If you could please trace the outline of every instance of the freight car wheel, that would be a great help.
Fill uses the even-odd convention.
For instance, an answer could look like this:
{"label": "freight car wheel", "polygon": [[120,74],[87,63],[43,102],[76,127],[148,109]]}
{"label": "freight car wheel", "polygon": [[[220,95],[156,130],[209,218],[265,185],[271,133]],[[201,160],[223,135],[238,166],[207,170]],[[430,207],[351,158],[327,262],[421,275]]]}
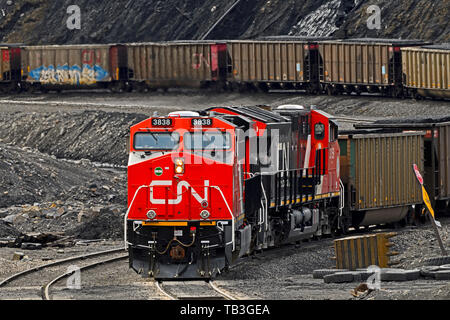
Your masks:
{"label": "freight car wheel", "polygon": [[326,88],[326,91],[329,96],[333,96],[337,94],[337,90],[330,85],[329,84]]}
{"label": "freight car wheel", "polygon": [[110,88],[111,92],[116,93],[120,93],[124,92],[125,86],[122,82],[117,82],[115,83],[111,83]]}
{"label": "freight car wheel", "polygon": [[266,93],[270,92],[269,91],[269,88],[266,83],[259,83],[258,85],[258,89],[263,92]]}

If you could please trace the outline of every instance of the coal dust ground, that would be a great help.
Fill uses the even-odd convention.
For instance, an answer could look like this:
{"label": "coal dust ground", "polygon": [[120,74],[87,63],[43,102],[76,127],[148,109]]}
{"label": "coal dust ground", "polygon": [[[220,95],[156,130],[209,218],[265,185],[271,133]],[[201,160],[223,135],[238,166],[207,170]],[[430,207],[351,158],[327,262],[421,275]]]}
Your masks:
{"label": "coal dust ground", "polygon": [[[129,132],[131,126],[157,113],[161,115],[180,110],[200,110],[215,106],[264,105],[272,107],[287,104],[314,105],[330,114],[342,117],[369,120],[400,118],[421,119],[450,116],[450,102],[423,100],[398,100],[373,96],[349,97],[309,96],[293,92],[253,93],[220,93],[205,91],[184,90],[167,92],[113,94],[106,92],[65,92],[58,94],[0,96],[0,243],[25,235],[53,233],[68,240],[57,247],[45,246],[33,251],[21,248],[0,248],[0,280],[13,273],[68,255],[74,250],[95,250],[95,243],[80,248],[75,245],[82,239],[106,240],[102,246],[115,246],[123,238],[123,216],[127,208],[127,179],[126,172]],[[232,293],[247,299],[354,299],[349,292],[359,284],[324,284],[322,280],[313,279],[311,274],[314,269],[333,267],[332,239],[316,241],[267,251],[247,259],[219,277],[218,283]],[[439,255],[439,248],[430,225],[420,225],[395,231],[400,234],[391,241],[400,255],[395,257],[400,267],[410,269],[419,267],[425,258]],[[423,280],[411,282],[383,284],[381,291],[371,293],[366,299],[448,299],[450,281]],[[110,292],[104,296],[112,299],[120,298],[120,291],[112,290],[115,283],[112,279],[128,279],[147,293],[133,295],[137,299],[160,299],[153,286],[139,282],[125,264],[115,268],[107,268],[102,277],[95,277],[95,273],[89,275],[91,288],[83,297]],[[441,231],[445,245],[449,248],[449,219],[443,218]],[[15,251],[22,251],[26,257],[20,261],[11,261]],[[347,130],[352,123],[346,122],[341,125]],[[117,288],[126,284],[117,280]]]}

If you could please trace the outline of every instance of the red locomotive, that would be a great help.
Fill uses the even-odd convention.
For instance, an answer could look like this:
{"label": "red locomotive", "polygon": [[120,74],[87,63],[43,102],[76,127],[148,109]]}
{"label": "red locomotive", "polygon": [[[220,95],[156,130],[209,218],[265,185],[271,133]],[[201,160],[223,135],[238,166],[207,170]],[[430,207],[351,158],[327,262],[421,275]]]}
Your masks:
{"label": "red locomotive", "polygon": [[208,279],[215,276],[239,258],[253,251],[335,232],[341,224],[343,203],[341,192],[339,161],[338,127],[330,115],[315,109],[308,110],[298,106],[283,106],[273,111],[257,107],[230,107],[212,108],[203,112],[185,112],[173,113],[166,117],[153,117],[132,127],[128,173],[129,209],[126,216],[125,233],[130,256],[130,267],[144,276],[160,280],[177,279]]}

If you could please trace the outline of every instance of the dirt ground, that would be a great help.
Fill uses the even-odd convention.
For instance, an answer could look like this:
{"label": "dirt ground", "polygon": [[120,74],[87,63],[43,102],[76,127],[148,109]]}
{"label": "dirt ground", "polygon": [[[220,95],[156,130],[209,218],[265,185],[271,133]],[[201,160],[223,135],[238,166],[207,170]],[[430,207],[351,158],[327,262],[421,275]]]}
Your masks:
{"label": "dirt ground", "polygon": [[[129,127],[157,112],[162,115],[175,110],[198,110],[213,106],[230,105],[265,105],[300,104],[306,107],[313,105],[333,115],[364,119],[382,119],[400,117],[419,118],[450,116],[450,102],[427,100],[423,101],[399,100],[376,97],[330,97],[326,96],[314,97],[292,93],[251,94],[200,92],[186,90],[161,93],[115,95],[105,92],[86,93],[66,92],[60,94],[4,96],[0,100],[0,240],[25,234],[50,232],[62,234],[70,239],[68,245],[56,248],[45,246],[39,250],[0,247],[0,280],[11,274],[62,256],[70,255],[81,250],[94,250],[97,246],[80,247],[73,244],[82,239],[110,239],[103,246],[117,245],[122,236],[122,220],[126,207],[126,171]],[[332,239],[325,239],[320,241],[293,245],[259,254],[240,263],[218,279],[218,283],[229,291],[246,299],[355,299],[349,292],[359,284],[325,284],[321,279],[313,279],[311,274],[314,269],[333,267]],[[121,290],[111,289],[132,284],[136,294],[130,295],[130,299],[161,299],[151,284],[142,281],[124,264],[119,266],[108,268],[105,274],[96,280],[95,273],[86,274],[88,291],[79,294],[86,299],[103,291],[105,299],[119,299]],[[400,254],[394,258],[400,268],[413,269],[421,266],[424,258],[439,255],[439,249],[430,225],[420,225],[396,231],[400,234],[393,239],[394,247]],[[381,291],[373,292],[363,299],[449,299],[450,282],[422,279],[418,281],[399,283],[383,283]],[[449,236],[450,220],[443,217],[441,231],[446,247],[450,249]],[[12,261],[12,254],[21,250],[28,257],[20,261]],[[79,295],[72,295],[61,288],[63,296],[76,299]],[[111,279],[122,279],[115,284]]]}

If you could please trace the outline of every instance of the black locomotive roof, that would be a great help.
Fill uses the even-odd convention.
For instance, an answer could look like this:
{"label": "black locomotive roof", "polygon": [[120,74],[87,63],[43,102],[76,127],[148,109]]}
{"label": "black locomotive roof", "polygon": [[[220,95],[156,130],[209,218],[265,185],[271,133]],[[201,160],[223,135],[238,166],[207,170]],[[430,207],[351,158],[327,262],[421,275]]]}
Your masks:
{"label": "black locomotive roof", "polygon": [[266,123],[286,123],[290,122],[290,120],[280,115],[270,111],[263,109],[262,106],[229,106],[227,107],[214,107],[207,110],[210,111],[217,108],[225,109],[250,118],[254,120],[260,121]]}

